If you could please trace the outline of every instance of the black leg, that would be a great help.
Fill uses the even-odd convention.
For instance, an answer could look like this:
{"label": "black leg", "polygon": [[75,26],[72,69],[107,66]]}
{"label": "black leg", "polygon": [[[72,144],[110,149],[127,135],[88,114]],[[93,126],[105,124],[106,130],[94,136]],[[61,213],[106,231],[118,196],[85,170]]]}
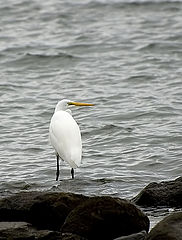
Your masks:
{"label": "black leg", "polygon": [[59,155],[57,153],[56,157],[57,155],[57,166],[56,177],[56,181],[58,181],[59,175]]}
{"label": "black leg", "polygon": [[74,179],[74,169],[72,167],[71,171],[72,179]]}

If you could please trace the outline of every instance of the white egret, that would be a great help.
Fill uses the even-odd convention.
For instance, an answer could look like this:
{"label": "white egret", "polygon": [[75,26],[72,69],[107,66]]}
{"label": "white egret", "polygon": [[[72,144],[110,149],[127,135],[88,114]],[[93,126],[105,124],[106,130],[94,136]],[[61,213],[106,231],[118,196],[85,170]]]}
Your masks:
{"label": "white egret", "polygon": [[81,162],[82,152],[82,146],[81,135],[80,130],[78,125],[74,119],[71,114],[71,110],[67,108],[69,105],[82,106],[93,106],[93,104],[85,103],[74,102],[66,99],[63,99],[57,103],[56,108],[55,106],[55,111],[51,119],[49,130],[50,141],[52,145],[55,150],[57,159],[57,164],[56,181],[58,180],[59,176],[59,158],[60,158],[64,161],[65,161],[70,165],[72,178],[74,178],[74,169],[80,166]]}

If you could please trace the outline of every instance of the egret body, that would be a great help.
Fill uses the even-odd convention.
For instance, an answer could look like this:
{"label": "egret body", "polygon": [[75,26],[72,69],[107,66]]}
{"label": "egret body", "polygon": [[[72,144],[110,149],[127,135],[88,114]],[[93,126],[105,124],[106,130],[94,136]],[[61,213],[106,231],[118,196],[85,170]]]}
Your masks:
{"label": "egret body", "polygon": [[50,141],[52,145],[55,150],[57,159],[57,163],[56,180],[57,181],[59,177],[59,158],[60,158],[64,161],[65,161],[70,165],[72,178],[74,178],[74,169],[80,166],[81,162],[82,154],[82,143],[80,130],[78,125],[74,119],[71,114],[71,110],[67,108],[69,105],[82,106],[93,106],[93,104],[75,102],[65,99],[63,100],[58,102],[55,108],[55,111],[51,119],[50,125],[49,129]]}

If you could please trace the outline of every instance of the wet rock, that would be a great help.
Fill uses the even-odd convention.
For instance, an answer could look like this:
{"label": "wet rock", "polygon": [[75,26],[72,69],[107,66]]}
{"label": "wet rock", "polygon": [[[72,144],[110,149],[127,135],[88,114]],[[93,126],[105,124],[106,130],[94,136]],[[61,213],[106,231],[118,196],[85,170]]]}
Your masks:
{"label": "wet rock", "polygon": [[141,232],[133,234],[126,236],[120,237],[113,240],[145,240],[147,235],[146,231],[141,231]]}
{"label": "wet rock", "polygon": [[85,196],[71,193],[47,193],[49,194],[42,195],[37,198],[37,202],[33,204],[30,210],[30,222],[35,226],[40,229],[42,229],[59,230],[66,218],[70,211],[74,209],[77,206],[89,198]]}
{"label": "wet rock", "polygon": [[[9,197],[0,199],[0,212],[1,236],[0,240],[9,239],[49,239],[60,239],[60,234],[62,234],[62,240],[77,240],[100,239],[112,239],[117,237],[134,233],[144,230],[148,231],[149,227],[149,220],[136,206],[129,202],[118,198],[106,197],[87,197],[79,194],[50,192],[21,192]],[[13,223],[7,223],[6,230],[4,230],[4,223],[5,221]],[[12,222],[29,222],[21,225]],[[10,234],[10,238],[7,238],[6,234]],[[51,237],[58,233],[57,237]],[[62,232],[57,233],[61,228]]]}
{"label": "wet rock", "polygon": [[148,233],[149,227],[149,221],[148,217],[141,212],[136,206],[132,204],[128,201],[117,198],[108,197],[93,197],[83,203],[70,212],[61,230],[63,234],[68,233],[76,234],[85,238],[90,239],[106,239],[112,239],[117,237],[139,232],[145,229]]}
{"label": "wet rock", "polygon": [[84,200],[88,199],[88,197],[81,195],[69,193],[60,193],[52,192],[54,193],[32,192],[21,192],[17,194],[0,200],[0,221],[24,221],[29,222],[40,229],[47,229],[54,230],[59,229],[63,223],[69,212]]}
{"label": "wet rock", "polygon": [[182,177],[180,177],[173,181],[162,182],[160,183],[154,183],[156,182],[151,183],[142,190],[132,201],[136,204],[142,206],[161,206],[178,207],[182,207]]}
{"label": "wet rock", "polygon": [[55,232],[47,230],[42,230],[38,231],[31,226],[31,224],[24,222],[0,222],[0,240],[43,240],[61,240],[61,235],[59,232]]}
{"label": "wet rock", "polygon": [[62,235],[62,240],[87,240],[87,239],[78,235],[70,233],[66,233]]}
{"label": "wet rock", "polygon": [[36,197],[39,196],[44,193],[36,192],[23,192],[19,193],[9,197],[0,199],[0,221],[27,221],[29,216],[29,212],[31,207],[36,201]]}
{"label": "wet rock", "polygon": [[179,213],[174,213],[165,218],[161,221],[151,230],[146,239],[147,240],[182,240],[182,212],[177,212]]}

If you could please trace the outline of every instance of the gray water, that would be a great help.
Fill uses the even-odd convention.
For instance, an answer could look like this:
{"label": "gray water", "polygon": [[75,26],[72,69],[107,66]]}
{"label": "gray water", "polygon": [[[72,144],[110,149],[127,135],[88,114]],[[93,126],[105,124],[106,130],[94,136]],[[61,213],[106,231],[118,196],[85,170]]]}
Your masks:
{"label": "gray water", "polygon": [[[136,196],[149,182],[175,179],[182,174],[182,103],[181,99],[182,93],[182,2],[178,1],[153,0],[149,1],[111,0],[64,0],[30,1],[24,0],[4,1],[0,0],[0,160],[0,192],[2,196],[23,190],[37,190],[68,191],[89,195],[108,195],[129,198]],[[56,102],[64,98],[79,101],[94,103],[95,107],[72,107],[73,115],[81,128],[83,145],[83,163],[75,172],[76,178],[71,181],[70,168],[66,163],[61,162],[60,182],[55,182],[56,159],[48,137],[49,124]],[[153,224],[157,222],[162,216],[175,209],[168,209],[159,214],[154,211],[149,212]]]}

